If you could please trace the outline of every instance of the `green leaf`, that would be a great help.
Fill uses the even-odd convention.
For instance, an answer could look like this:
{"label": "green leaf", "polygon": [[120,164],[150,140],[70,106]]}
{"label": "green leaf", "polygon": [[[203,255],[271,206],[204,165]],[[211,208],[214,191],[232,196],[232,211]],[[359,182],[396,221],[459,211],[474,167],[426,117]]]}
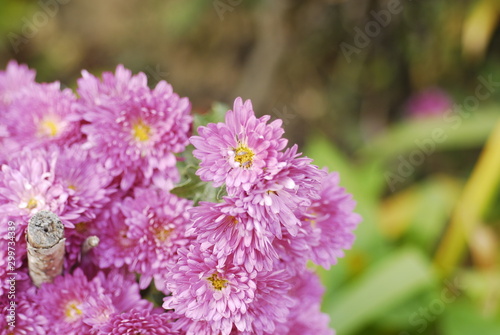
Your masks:
{"label": "green leaf", "polygon": [[500,321],[498,317],[496,318],[483,316],[473,304],[469,301],[464,299],[448,306],[447,307],[442,321],[440,327],[443,335],[469,335],[473,334],[488,335],[496,335],[500,334]]}
{"label": "green leaf", "polygon": [[205,126],[209,123],[214,123],[223,122],[225,118],[226,113],[230,108],[226,105],[222,103],[215,102],[209,112],[202,114],[194,114],[194,127],[195,131],[199,126]]}
{"label": "green leaf", "polygon": [[339,334],[347,335],[352,334],[375,320],[392,308],[410,298],[419,291],[436,283],[435,277],[429,262],[419,250],[411,248],[403,249],[372,266],[354,282],[343,288],[343,292],[330,292],[325,296],[324,309],[330,314],[333,326]]}
{"label": "green leaf", "polygon": [[[390,128],[380,136],[370,141],[358,154],[367,162],[374,160],[380,160],[386,163],[396,159],[399,155],[405,155],[417,150],[424,152],[427,155],[437,151],[479,147],[485,142],[489,134],[493,129],[498,118],[498,106],[491,106],[478,111],[468,118],[462,117],[455,113],[442,118],[433,118],[422,120],[401,123]],[[421,148],[427,145],[425,149]]]}

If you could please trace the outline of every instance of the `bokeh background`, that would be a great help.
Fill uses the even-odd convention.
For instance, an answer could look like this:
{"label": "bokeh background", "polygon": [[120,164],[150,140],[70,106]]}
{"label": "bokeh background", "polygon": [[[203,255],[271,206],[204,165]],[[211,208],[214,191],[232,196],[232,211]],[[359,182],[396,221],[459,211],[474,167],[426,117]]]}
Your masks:
{"label": "bokeh background", "polygon": [[12,1],[0,0],[0,67],[13,58],[37,70],[37,81],[59,81],[72,88],[82,68],[96,74],[112,70],[120,63],[136,72],[145,71],[152,86],[160,80],[167,80],[181,96],[189,96],[195,113],[206,113],[219,104],[231,105],[235,97],[251,98],[257,114],[283,118],[287,137],[320,165],[340,172],[343,185],[353,194],[365,221],[358,227],[356,244],[330,272],[319,270],[326,289],[323,310],[329,313],[338,335],[373,334],[396,335],[421,334],[467,335],[500,335],[500,268],[499,264],[500,198],[500,0],[256,0],[128,0],[68,0]]}

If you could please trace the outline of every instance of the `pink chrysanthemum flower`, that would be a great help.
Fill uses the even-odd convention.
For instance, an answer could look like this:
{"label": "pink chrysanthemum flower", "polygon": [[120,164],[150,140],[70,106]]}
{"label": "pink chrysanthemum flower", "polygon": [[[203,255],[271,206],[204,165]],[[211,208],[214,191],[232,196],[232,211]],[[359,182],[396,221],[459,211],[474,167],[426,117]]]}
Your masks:
{"label": "pink chrysanthemum flower", "polygon": [[93,262],[101,269],[112,267],[120,268],[127,264],[131,264],[135,257],[133,253],[134,243],[128,238],[129,228],[125,223],[125,218],[120,209],[120,203],[112,201],[112,204],[107,208],[103,210],[97,218],[94,225],[90,228],[90,235],[95,235],[99,237],[100,241],[97,247],[93,248],[88,255],[92,257]]}
{"label": "pink chrysanthemum flower", "polygon": [[288,273],[282,270],[266,273],[260,273],[256,278],[256,283],[255,298],[244,315],[241,323],[247,326],[243,329],[239,329],[238,334],[253,335],[251,334],[264,335],[264,334],[273,335],[288,334],[288,326],[287,322],[290,311],[296,304],[303,304],[303,301],[297,301],[288,295],[291,286],[288,281],[290,279]]}
{"label": "pink chrysanthemum flower", "polygon": [[152,303],[146,300],[142,299],[139,286],[135,279],[135,274],[127,272],[122,269],[117,269],[115,268],[105,273],[101,271],[94,277],[93,281],[98,281],[106,293],[110,298],[117,313],[122,313],[135,308],[143,310],[151,310],[153,307]]}
{"label": "pink chrysanthemum flower", "polygon": [[62,186],[63,189],[68,196],[65,206],[69,210],[79,213],[78,217],[70,221],[75,224],[75,229],[67,230],[65,235],[66,239],[66,254],[67,266],[69,266],[79,259],[82,243],[89,235],[90,230],[94,220],[106,204],[110,201],[110,196],[117,190],[111,184],[112,178],[108,172],[103,167],[102,163],[90,157],[87,151],[82,149],[80,145],[78,144],[70,147],[62,149],[57,159],[55,166],[55,182]]}
{"label": "pink chrysanthemum flower", "polygon": [[88,151],[82,149],[80,145],[75,145],[63,150],[57,160],[55,168],[55,180],[60,183],[68,194],[67,206],[73,208],[83,211],[81,216],[78,220],[81,222],[88,222],[96,218],[97,213],[110,201],[109,195],[115,191],[110,185],[112,178],[100,162],[90,157]]}
{"label": "pink chrysanthemum flower", "polygon": [[68,274],[64,276],[56,277],[52,284],[43,284],[38,291],[38,304],[42,309],[43,313],[49,320],[53,333],[59,334],[78,335],[90,332],[91,327],[83,322],[86,316],[86,310],[89,306],[87,303],[91,296],[98,300],[104,294],[104,290],[94,281],[88,281],[84,274],[80,269],[76,269],[72,275]]}
{"label": "pink chrysanthemum flower", "polygon": [[35,83],[35,71],[30,69],[25,64],[19,65],[16,61],[12,60],[8,63],[5,71],[0,71],[0,115],[3,115],[3,111],[16,99],[20,91],[24,88],[29,87]]}
{"label": "pink chrysanthemum flower", "polygon": [[[51,334],[48,330],[48,321],[46,317],[42,315],[39,307],[36,303],[36,287],[20,287],[19,282],[18,282],[16,287],[15,300],[8,299],[7,295],[2,295],[0,299],[0,335],[42,335]],[[15,308],[12,307],[11,302],[15,302]]]}
{"label": "pink chrysanthemum flower", "polygon": [[299,302],[292,308],[287,321],[289,328],[288,335],[334,335],[335,333],[328,325],[330,320],[328,316],[320,311],[322,297],[324,290],[317,275],[307,270],[304,270],[289,281],[294,285],[289,294]]}
{"label": "pink chrysanthemum flower", "polygon": [[280,138],[285,131],[281,128],[282,120],[276,120],[269,124],[267,124],[271,116],[264,116],[258,119],[255,116],[250,99],[243,103],[242,98],[237,98],[234,103],[234,108],[226,113],[225,123],[210,124],[205,127],[198,127],[199,136],[194,136],[189,140],[197,148],[193,152],[194,156],[201,160],[197,173],[203,181],[212,181],[216,188],[226,182],[227,187],[248,190],[266,170],[274,169],[278,163],[277,157],[280,150],[284,149],[287,143],[286,139]]}
{"label": "pink chrysanthemum flower", "polygon": [[6,125],[9,133],[9,141],[6,146],[7,152],[14,152],[21,148],[28,147],[32,148],[43,147],[53,144],[60,146],[66,146],[80,139],[81,139],[80,126],[81,117],[76,108],[76,97],[70,89],[61,90],[58,82],[47,84],[36,84],[24,89],[10,105],[7,110],[5,116],[1,122]]}
{"label": "pink chrysanthemum flower", "polygon": [[297,152],[297,145],[280,154],[279,160],[282,164],[281,168],[273,172],[268,174],[254,185],[245,197],[243,201],[247,203],[249,214],[264,225],[265,224],[270,233],[278,238],[282,238],[282,226],[293,236],[296,235],[301,224],[300,218],[310,205],[313,200],[319,198],[320,182],[326,173],[315,166],[311,164],[312,160],[306,157],[301,157]]}
{"label": "pink chrysanthemum flower", "polygon": [[259,222],[249,216],[245,207],[241,200],[229,197],[225,197],[223,203],[216,204],[205,202],[200,203],[198,207],[192,208],[193,215],[191,227],[187,233],[197,237],[198,241],[201,245],[202,249],[212,248],[214,254],[219,258],[227,258],[236,265],[242,266],[250,273],[254,268],[259,271],[272,269],[273,261],[277,260],[278,256],[272,247],[271,243],[273,236],[266,232]]}
{"label": "pink chrysanthemum flower", "polygon": [[35,71],[31,70],[25,65],[20,65],[15,61],[10,61],[7,66],[5,71],[0,71],[0,118],[2,121],[0,124],[0,146],[4,147],[0,152],[0,164],[7,156],[6,148],[16,146],[16,142],[9,138],[9,133],[6,122],[7,116],[7,109],[17,98],[23,90],[35,84]]}
{"label": "pink chrysanthemum flower", "polygon": [[255,273],[249,274],[242,268],[221,262],[209,251],[201,251],[198,246],[192,245],[188,248],[179,249],[179,259],[167,275],[167,289],[173,294],[164,298],[163,308],[168,309],[174,309],[177,314],[181,314],[194,321],[208,321],[215,333],[229,334],[234,325],[239,329],[245,329],[247,325],[243,317],[247,311],[249,305],[253,300],[256,287],[254,279]]}
{"label": "pink chrysanthemum flower", "polygon": [[356,202],[352,199],[352,195],[345,192],[345,189],[339,186],[339,177],[338,173],[331,173],[323,179],[321,188],[320,199],[314,200],[304,220],[304,225],[310,225],[313,229],[313,234],[317,237],[318,243],[311,245],[311,257],[313,262],[326,268],[337,263],[337,259],[344,256],[344,250],[351,247],[355,238],[353,232],[361,220],[361,216],[353,212]]}
{"label": "pink chrysanthemum flower", "polygon": [[128,227],[128,236],[134,244],[133,254],[135,257],[129,265],[131,270],[141,274],[141,289],[148,286],[153,276],[166,267],[169,262],[173,261],[178,248],[188,245],[189,241],[185,233],[189,218],[188,209],[193,205],[190,201],[178,197],[163,190],[136,188],[134,192],[134,198],[129,197],[124,200],[121,210],[125,218],[125,223]]}
{"label": "pink chrysanthemum flower", "polygon": [[96,334],[100,327],[105,324],[114,313],[120,313],[134,307],[147,310],[152,310],[152,304],[140,298],[138,286],[130,277],[124,277],[120,271],[114,270],[105,275],[101,273],[89,281],[81,269],[77,268],[74,273],[56,277],[53,283],[42,285],[38,291],[36,301],[42,310],[42,314],[46,316],[50,323],[52,332],[58,334],[78,335],[83,334]]}
{"label": "pink chrysanthemum flower", "polygon": [[138,310],[136,309],[122,314],[114,314],[108,321],[108,322],[101,327],[99,335],[117,335],[130,334],[153,335],[162,335],[179,334],[171,329],[172,321],[172,313],[152,313],[147,310]]}
{"label": "pink chrysanthemum flower", "polygon": [[172,87],[164,81],[159,82],[153,91],[147,87],[147,76],[143,73],[133,76],[131,72],[122,66],[118,66],[115,73],[104,73],[101,81],[87,72],[82,71],[82,78],[78,80],[78,91],[81,96],[80,105],[84,119],[89,123],[82,126],[82,130],[87,136],[87,144],[93,155],[100,158],[113,175],[121,177],[121,188],[127,190],[135,181],[147,185],[144,179],[164,188],[171,188],[179,176],[175,167],[176,161],[174,153],[182,152],[187,144],[191,123],[190,104],[187,98],[181,98],[173,92]]}
{"label": "pink chrysanthemum flower", "polygon": [[25,150],[12,156],[0,169],[0,232],[7,226],[7,221],[12,219],[16,224],[18,241],[20,240],[32,215],[41,210],[48,210],[58,215],[65,227],[74,228],[74,221],[79,218],[83,209],[67,207],[68,194],[61,185],[55,181],[55,167],[58,155],[58,150],[50,151],[40,149],[35,151]]}
{"label": "pink chrysanthemum flower", "polygon": [[293,236],[284,228],[282,228],[282,239],[273,239],[273,247],[276,251],[280,260],[274,264],[276,269],[283,269],[292,275],[302,272],[311,256],[311,246],[318,244],[319,237],[315,234],[314,234],[310,225],[304,225],[299,228],[297,234]]}
{"label": "pink chrysanthemum flower", "polygon": [[[176,315],[176,320],[174,324],[174,329],[179,330],[181,334],[194,335],[209,335],[213,334],[228,335],[236,335],[240,334],[249,335],[287,335],[289,330],[287,324],[289,312],[298,302],[288,294],[291,287],[289,282],[290,277],[285,271],[275,271],[273,272],[263,272],[258,274],[255,279],[255,295],[246,312],[235,317],[241,319],[236,323],[227,322],[224,318],[219,321],[194,320],[188,318],[183,315]],[[193,309],[197,306],[193,305]]]}
{"label": "pink chrysanthemum flower", "polygon": [[147,287],[154,275],[164,271],[169,262],[173,261],[176,255],[177,249],[188,244],[189,240],[186,236],[185,232],[189,219],[188,209],[192,206],[190,201],[180,198],[163,190],[152,188],[134,188],[134,197],[127,197],[120,203],[114,205],[110,213],[103,218],[98,220],[96,233],[102,241],[93,254],[100,258],[100,267],[107,267],[112,265],[118,267],[126,264],[130,270],[141,274],[141,288]]}

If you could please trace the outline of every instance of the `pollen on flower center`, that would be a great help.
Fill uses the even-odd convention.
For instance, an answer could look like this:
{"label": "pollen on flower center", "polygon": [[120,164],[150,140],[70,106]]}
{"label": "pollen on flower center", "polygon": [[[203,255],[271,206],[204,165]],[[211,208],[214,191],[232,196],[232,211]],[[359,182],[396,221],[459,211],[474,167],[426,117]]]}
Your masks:
{"label": "pollen on flower center", "polygon": [[147,125],[140,119],[135,123],[134,124],[132,130],[133,135],[136,140],[141,141],[143,142],[148,140],[150,136],[150,132],[151,128]]}
{"label": "pollen on flower center", "polygon": [[155,230],[154,233],[157,240],[161,242],[164,242],[169,238],[173,231],[173,229],[167,229],[160,227],[160,228]]}
{"label": "pollen on flower center", "polygon": [[79,309],[77,303],[78,302],[71,301],[66,305],[65,314],[65,315],[68,319],[73,320],[77,319],[79,316],[83,314],[82,310]]}
{"label": "pollen on flower center", "polygon": [[37,203],[36,199],[32,198],[28,201],[28,202],[26,206],[26,208],[31,210],[32,209],[36,208],[38,204]]}
{"label": "pollen on flower center", "polygon": [[239,163],[239,166],[243,168],[249,168],[252,166],[254,154],[252,150],[246,146],[240,143],[238,147],[234,149],[235,153],[234,160]]}
{"label": "pollen on flower center", "polygon": [[227,283],[228,281],[219,277],[216,273],[215,273],[206,279],[212,284],[212,287],[217,290],[221,290],[227,286]]}
{"label": "pollen on flower center", "polygon": [[42,120],[40,124],[40,127],[39,132],[43,135],[45,135],[51,137],[55,137],[58,133],[59,131],[57,122],[51,119],[47,119]]}

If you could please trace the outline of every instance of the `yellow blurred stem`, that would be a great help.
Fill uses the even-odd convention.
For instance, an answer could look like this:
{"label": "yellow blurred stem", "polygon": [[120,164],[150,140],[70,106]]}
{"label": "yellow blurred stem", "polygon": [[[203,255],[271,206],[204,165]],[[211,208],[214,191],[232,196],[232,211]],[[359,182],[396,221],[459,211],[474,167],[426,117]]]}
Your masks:
{"label": "yellow blurred stem", "polygon": [[450,224],[441,243],[438,248],[435,259],[435,264],[438,270],[443,277],[450,275],[462,257],[467,243],[473,230],[482,219],[495,193],[496,188],[500,181],[500,122],[498,122],[484,148],[471,176],[464,187],[462,194],[452,214]]}

